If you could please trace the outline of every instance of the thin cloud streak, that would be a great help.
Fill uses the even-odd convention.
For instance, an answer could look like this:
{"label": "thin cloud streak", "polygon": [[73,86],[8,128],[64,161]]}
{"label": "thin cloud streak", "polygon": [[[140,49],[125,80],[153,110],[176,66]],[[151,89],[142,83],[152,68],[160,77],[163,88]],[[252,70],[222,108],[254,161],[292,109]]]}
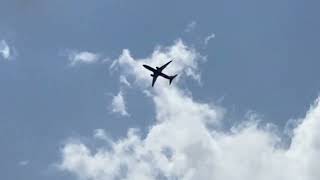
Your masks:
{"label": "thin cloud streak", "polygon": [[214,38],[215,38],[215,34],[213,33],[211,34],[204,39],[204,44],[205,46],[208,45],[209,41]]}

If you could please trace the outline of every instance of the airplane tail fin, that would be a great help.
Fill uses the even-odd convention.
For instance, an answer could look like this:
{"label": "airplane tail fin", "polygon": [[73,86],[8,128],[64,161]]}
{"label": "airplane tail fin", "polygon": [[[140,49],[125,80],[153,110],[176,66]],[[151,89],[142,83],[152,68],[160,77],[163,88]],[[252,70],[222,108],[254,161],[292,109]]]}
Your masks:
{"label": "airplane tail fin", "polygon": [[171,86],[172,81],[177,75],[177,74],[173,76],[170,76],[169,83]]}

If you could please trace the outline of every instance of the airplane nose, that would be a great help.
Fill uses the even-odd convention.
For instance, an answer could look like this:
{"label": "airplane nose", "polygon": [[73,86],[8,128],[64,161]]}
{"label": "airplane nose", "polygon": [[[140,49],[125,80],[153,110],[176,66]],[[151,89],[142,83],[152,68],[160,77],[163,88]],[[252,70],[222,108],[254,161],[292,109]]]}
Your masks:
{"label": "airplane nose", "polygon": [[145,67],[147,69],[149,69],[149,66],[145,65],[142,66]]}

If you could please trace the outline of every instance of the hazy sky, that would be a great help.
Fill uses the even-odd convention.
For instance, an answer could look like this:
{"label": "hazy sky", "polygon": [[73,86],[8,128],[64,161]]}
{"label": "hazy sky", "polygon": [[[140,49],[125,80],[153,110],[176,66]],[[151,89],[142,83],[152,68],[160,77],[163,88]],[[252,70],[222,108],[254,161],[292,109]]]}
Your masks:
{"label": "hazy sky", "polygon": [[[172,142],[183,144],[185,138],[193,138],[194,142],[208,142],[198,134],[210,132],[209,142],[225,142],[210,133],[226,135],[232,129],[242,123],[259,121],[263,127],[270,122],[276,130],[262,130],[257,127],[245,142],[251,142],[251,137],[257,137],[256,141],[265,142],[263,137],[276,136],[281,139],[286,135],[285,126],[294,119],[318,119],[304,116],[308,110],[317,117],[318,107],[310,108],[317,98],[320,90],[319,71],[320,14],[318,1],[272,0],[263,2],[251,0],[235,1],[218,1],[206,0],[200,1],[164,0],[160,1],[98,0],[83,1],[69,0],[1,0],[0,13],[0,177],[7,180],[32,179],[68,179],[79,178],[99,180],[104,179],[152,179],[203,179],[213,177],[205,167],[221,167],[210,163],[194,167],[195,173],[174,160],[168,166],[154,154],[155,164],[142,164],[143,168],[149,167],[148,173],[128,169],[138,158],[129,153],[107,150],[117,147],[121,150],[118,139],[123,139],[124,145],[133,138],[135,147],[158,154],[153,144],[162,144],[166,158],[191,158],[195,154],[202,154],[201,150],[182,151],[190,146],[169,147],[165,142],[173,138]],[[160,66],[169,59],[175,59],[166,72],[180,74],[170,87],[165,80],[160,80],[152,90],[150,73],[141,67],[142,62]],[[164,134],[170,137],[158,143],[154,130],[157,126],[172,122],[171,118],[176,120]],[[305,179],[320,178],[312,170],[316,163],[304,165],[307,173],[298,177]],[[245,171],[234,177],[228,177],[223,174],[217,175],[214,179],[261,178],[255,175],[241,176]],[[99,164],[98,169],[109,169],[100,173],[87,169],[88,163]],[[224,168],[234,172],[238,164],[225,164]],[[207,158],[220,157],[209,147]],[[299,139],[299,128],[303,129],[303,124],[297,127],[292,139]],[[193,118],[200,122],[210,120],[216,123],[193,124]],[[261,162],[261,174],[270,167]],[[279,143],[266,143],[267,148],[275,148]],[[119,158],[119,162],[126,164],[121,167],[111,158]],[[289,155],[291,151],[297,152],[293,146],[285,150]],[[120,175],[116,175],[110,167],[117,167]],[[102,158],[101,162],[90,161],[92,157]],[[312,152],[319,158],[319,146]],[[239,142],[236,147],[252,147]],[[179,120],[185,120],[188,125],[182,127]],[[70,163],[72,157],[84,159]],[[185,131],[194,136],[189,137],[183,136]],[[193,126],[202,128],[190,132]],[[234,134],[243,137],[240,130]],[[285,164],[289,162],[284,160],[276,164]],[[269,176],[275,180],[281,176]],[[134,127],[139,133],[131,132]],[[92,153],[85,154],[88,148]],[[311,142],[320,142],[319,138]],[[278,138],[270,138],[272,142]],[[277,155],[271,154],[271,159]],[[222,147],[229,146],[223,143]]]}

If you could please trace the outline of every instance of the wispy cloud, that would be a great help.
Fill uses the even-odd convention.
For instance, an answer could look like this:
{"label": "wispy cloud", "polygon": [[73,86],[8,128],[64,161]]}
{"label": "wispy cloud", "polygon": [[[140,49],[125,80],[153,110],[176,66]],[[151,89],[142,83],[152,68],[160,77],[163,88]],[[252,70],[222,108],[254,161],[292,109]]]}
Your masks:
{"label": "wispy cloud", "polygon": [[197,22],[195,21],[191,21],[186,27],[184,31],[186,32],[190,32],[194,30],[196,28],[197,24]]}
{"label": "wispy cloud", "polygon": [[129,114],[126,109],[126,105],[123,95],[122,91],[121,90],[118,94],[113,97],[111,105],[112,112],[117,113],[118,113],[123,116],[129,116]]}
{"label": "wispy cloud", "polygon": [[29,161],[25,160],[24,161],[20,161],[18,164],[21,166],[27,166],[29,163]]}
{"label": "wispy cloud", "polygon": [[104,131],[106,130],[100,129],[95,129],[94,132],[94,138],[102,140],[108,140],[109,139],[106,132]]}
{"label": "wispy cloud", "polygon": [[5,40],[1,40],[0,43],[0,53],[3,59],[9,60],[11,56],[11,50],[9,46]]}
{"label": "wispy cloud", "polygon": [[[130,50],[124,50],[117,61],[117,65],[123,75],[134,79],[133,86],[149,93],[154,105],[156,122],[149,129],[146,135],[141,136],[138,129],[128,129],[127,136],[117,140],[107,142],[107,148],[93,148],[80,141],[70,141],[61,149],[62,159],[59,165],[59,169],[75,174],[79,179],[86,180],[115,179],[151,180],[162,179],[173,179],[194,180],[198,179],[231,180],[263,180],[267,179],[278,180],[288,179],[293,180],[318,180],[320,176],[318,169],[320,164],[319,160],[320,156],[320,102],[316,100],[299,124],[292,129],[291,144],[286,147],[282,146],[281,136],[274,130],[270,124],[264,125],[259,124],[259,116],[249,113],[246,121],[226,131],[220,130],[219,125],[224,119],[223,115],[226,110],[211,103],[197,102],[187,90],[180,87],[178,83],[173,83],[170,87],[165,81],[158,81],[159,85],[155,88],[150,88],[150,75],[141,68],[141,64],[146,63],[153,65],[158,65],[174,56],[176,60],[167,68],[168,73],[179,72],[186,78],[194,78],[200,76],[198,65],[202,58],[195,50],[187,46],[182,41],[178,41],[171,46],[157,49],[149,56],[143,59],[136,59],[130,55]],[[120,92],[114,99],[115,104],[120,104],[117,109],[124,109],[122,93]],[[104,137],[103,133],[95,132],[95,136]]]}
{"label": "wispy cloud", "polygon": [[126,77],[127,76],[120,75],[120,79],[119,77],[120,81],[120,83],[125,85],[129,87],[131,87],[131,85],[128,81]]}
{"label": "wispy cloud", "polygon": [[76,51],[71,51],[70,53],[69,51],[68,58],[70,62],[70,65],[73,66],[77,64],[91,64],[97,62],[99,58],[99,56],[98,54],[86,51],[80,51],[82,52]]}
{"label": "wispy cloud", "polygon": [[213,33],[211,33],[211,34],[207,36],[204,40],[204,45],[206,46],[209,42],[211,39],[215,38],[215,34]]}

